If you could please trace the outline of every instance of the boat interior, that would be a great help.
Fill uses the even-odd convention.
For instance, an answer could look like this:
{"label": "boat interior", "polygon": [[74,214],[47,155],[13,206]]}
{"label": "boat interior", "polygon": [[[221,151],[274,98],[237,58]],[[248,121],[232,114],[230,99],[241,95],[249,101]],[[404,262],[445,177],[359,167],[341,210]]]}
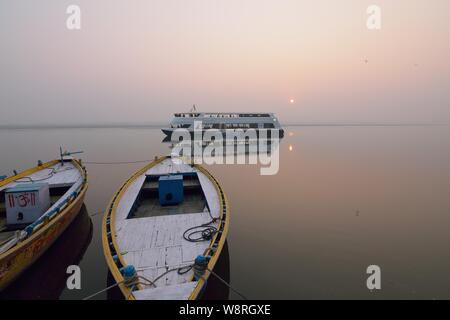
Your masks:
{"label": "boat interior", "polygon": [[[67,192],[76,182],[81,177],[81,173],[74,166],[71,162],[65,162],[64,165],[58,164],[35,172],[29,176],[20,178],[12,182],[0,187],[0,246],[7,241],[18,230],[22,230],[34,221],[28,221],[24,223],[7,224],[7,196],[8,190],[19,186],[24,187],[30,186],[36,183],[48,185],[49,195],[49,206],[40,213],[43,214],[60,199],[64,196]],[[25,197],[20,199],[16,198],[17,203],[20,200],[28,205],[30,200],[25,194]]]}
{"label": "boat interior", "polygon": [[180,190],[183,194],[183,200],[170,203],[162,204],[160,199],[162,196],[173,197],[172,193],[176,187],[172,187],[166,195],[161,194],[159,188],[160,178],[168,175],[147,175],[134,205],[127,218],[129,219],[162,216],[166,215],[183,214],[196,213],[208,210],[206,199],[201,186],[200,182],[196,173],[181,174],[182,178],[180,182]]}

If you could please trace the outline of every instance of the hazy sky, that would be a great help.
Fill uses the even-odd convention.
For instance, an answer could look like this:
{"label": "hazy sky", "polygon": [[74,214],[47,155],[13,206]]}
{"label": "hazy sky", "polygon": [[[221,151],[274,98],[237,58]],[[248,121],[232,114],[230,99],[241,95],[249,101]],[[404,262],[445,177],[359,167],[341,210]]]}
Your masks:
{"label": "hazy sky", "polygon": [[[113,123],[123,122],[152,123],[167,123],[173,112],[187,111],[194,102],[201,111],[276,111],[282,123],[325,122],[411,122],[450,121],[450,0],[444,0],[270,0],[144,0],[124,1],[102,0],[70,1],[38,0],[1,0],[0,5],[0,125],[24,124]],[[66,29],[66,7],[74,3],[81,7],[82,28],[79,32]],[[366,9],[372,3],[382,8],[382,28],[378,31],[368,31]]]}

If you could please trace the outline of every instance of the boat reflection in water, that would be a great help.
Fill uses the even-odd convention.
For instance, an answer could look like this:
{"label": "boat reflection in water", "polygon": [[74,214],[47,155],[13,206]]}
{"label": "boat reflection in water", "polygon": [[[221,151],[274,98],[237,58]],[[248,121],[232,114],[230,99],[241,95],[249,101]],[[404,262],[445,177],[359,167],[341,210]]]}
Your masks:
{"label": "boat reflection in water", "polygon": [[167,137],[161,142],[168,144],[171,151],[172,156],[181,157],[189,160],[193,160],[197,163],[214,164],[255,164],[267,162],[264,158],[273,156],[279,152],[279,146],[282,138],[266,139],[227,139],[207,141],[199,140],[200,141],[190,139],[186,140],[175,141]]}
{"label": "boat reflection in water", "polygon": [[8,287],[0,293],[0,299],[28,300],[43,299],[58,299],[65,288],[68,275],[66,272],[69,265],[78,265],[82,259],[92,239],[92,222],[84,204],[79,214],[59,238],[46,252],[43,256],[39,259],[16,280]]}
{"label": "boat reflection in water", "polygon": [[174,141],[174,139],[166,138],[161,142],[170,144],[171,156],[173,159],[179,157],[186,163],[202,164],[209,165],[229,165],[233,164],[242,165],[257,165],[261,175],[274,175],[279,171],[280,159],[280,145],[282,138],[254,138],[250,139],[248,138],[214,139],[205,141],[201,139],[180,139],[180,141]]}
{"label": "boat reflection in water", "polygon": [[[229,300],[230,288],[224,284],[218,279],[215,276],[211,275],[208,280],[205,290],[199,300]],[[228,246],[228,242],[225,241],[224,245],[214,268],[214,272],[224,280],[228,283],[230,282],[230,259]],[[115,287],[107,291],[107,300],[124,300],[123,295],[118,287]],[[108,270],[107,281],[107,285],[108,287],[116,283],[113,277]]]}

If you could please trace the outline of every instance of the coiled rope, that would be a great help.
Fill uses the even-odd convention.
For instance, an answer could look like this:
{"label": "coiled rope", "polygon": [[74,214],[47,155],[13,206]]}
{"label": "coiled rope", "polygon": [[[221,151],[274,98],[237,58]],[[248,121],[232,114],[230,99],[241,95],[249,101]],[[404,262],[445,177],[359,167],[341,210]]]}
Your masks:
{"label": "coiled rope", "polygon": [[211,225],[211,224],[216,222],[218,218],[213,218],[212,220],[207,223],[200,225],[192,227],[184,231],[183,236],[183,237],[186,241],[193,242],[197,242],[208,241],[212,239],[212,238],[218,231],[216,227]]}

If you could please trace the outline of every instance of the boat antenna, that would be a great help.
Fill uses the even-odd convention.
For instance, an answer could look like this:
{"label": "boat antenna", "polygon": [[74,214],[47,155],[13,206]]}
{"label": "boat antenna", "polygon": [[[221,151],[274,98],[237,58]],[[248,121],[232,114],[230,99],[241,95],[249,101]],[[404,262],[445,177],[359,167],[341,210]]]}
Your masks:
{"label": "boat antenna", "polygon": [[62,149],[61,145],[60,148],[60,157],[61,165],[64,166],[64,157],[69,156],[76,154],[80,154],[85,152],[83,151],[76,151],[72,152],[68,151],[67,150],[63,152]]}
{"label": "boat antenna", "polygon": [[197,110],[196,111],[196,106],[194,103],[192,108],[191,111],[192,112],[196,112]]}

